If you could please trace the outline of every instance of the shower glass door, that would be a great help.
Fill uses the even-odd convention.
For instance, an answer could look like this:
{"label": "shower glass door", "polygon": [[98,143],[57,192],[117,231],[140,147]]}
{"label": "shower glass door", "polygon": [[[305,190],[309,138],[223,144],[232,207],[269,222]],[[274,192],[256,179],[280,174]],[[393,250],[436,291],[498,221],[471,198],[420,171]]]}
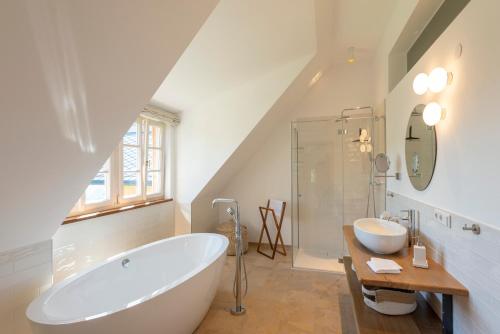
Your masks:
{"label": "shower glass door", "polygon": [[[344,203],[344,225],[352,225],[354,221],[360,218],[371,217],[378,217],[385,209],[385,178],[380,177],[384,175],[376,172],[372,163],[375,156],[379,153],[385,152],[385,119],[382,117],[371,116],[371,114],[351,114],[348,119],[342,120],[342,136],[343,168],[344,172],[343,177]],[[365,132],[367,137],[370,138],[370,150],[365,143],[364,149],[361,149],[362,143],[359,142],[361,132]]]}
{"label": "shower glass door", "polygon": [[[347,120],[343,121],[343,134],[342,138],[343,149],[344,186],[344,225],[352,225],[355,220],[366,217],[373,217],[373,205],[372,196],[370,192],[371,173],[372,167],[371,159],[373,152],[373,145],[370,152],[366,149],[362,152],[360,149],[360,145],[359,139],[361,131],[366,131],[368,137],[372,137],[372,120],[368,118]],[[370,144],[375,143],[373,139]]]}
{"label": "shower glass door", "polygon": [[342,125],[333,119],[298,121],[292,123],[292,224],[293,246],[293,266],[301,268],[335,271],[343,271],[342,264],[338,263],[338,259],[343,253],[343,236],[342,232],[343,218],[343,172],[342,149],[342,136],[339,135]]}

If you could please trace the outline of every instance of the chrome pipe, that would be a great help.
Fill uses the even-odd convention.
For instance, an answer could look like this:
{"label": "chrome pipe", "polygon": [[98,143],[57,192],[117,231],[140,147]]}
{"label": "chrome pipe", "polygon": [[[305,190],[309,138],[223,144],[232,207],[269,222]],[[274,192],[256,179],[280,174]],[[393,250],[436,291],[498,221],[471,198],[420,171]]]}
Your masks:
{"label": "chrome pipe", "polygon": [[400,212],[407,213],[407,217],[400,217],[400,219],[408,222],[408,247],[412,247],[417,242],[416,219],[416,210],[414,209],[408,209],[406,210],[400,210],[402,211]]}
{"label": "chrome pipe", "polygon": [[217,198],[212,201],[212,208],[214,208],[216,204],[221,203],[229,204],[235,207],[235,209],[229,208],[227,212],[231,215],[235,223],[236,256],[236,272],[235,276],[236,296],[236,300],[235,307],[231,309],[231,314],[236,315],[241,315],[245,313],[245,309],[242,303],[242,286],[241,281],[242,259],[242,240],[240,218],[240,213],[238,201],[234,199],[221,198]]}
{"label": "chrome pipe", "polygon": [[372,106],[359,106],[361,107],[356,107],[346,108],[341,111],[341,118],[342,118],[346,117],[344,115],[345,112],[353,111],[357,111],[361,110],[368,109],[370,110],[370,114],[373,116],[374,115],[374,111]]}

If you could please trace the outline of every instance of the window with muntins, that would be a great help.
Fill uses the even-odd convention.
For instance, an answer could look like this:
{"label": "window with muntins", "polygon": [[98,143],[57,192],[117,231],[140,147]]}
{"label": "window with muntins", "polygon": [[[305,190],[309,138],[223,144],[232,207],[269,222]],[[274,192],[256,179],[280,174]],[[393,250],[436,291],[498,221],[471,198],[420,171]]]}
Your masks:
{"label": "window with muntins", "polygon": [[130,127],[123,137],[118,146],[97,173],[71,211],[70,216],[84,215],[115,208],[119,208],[127,205],[138,204],[165,198],[165,160],[166,154],[165,131],[165,123],[155,121],[139,117]]}

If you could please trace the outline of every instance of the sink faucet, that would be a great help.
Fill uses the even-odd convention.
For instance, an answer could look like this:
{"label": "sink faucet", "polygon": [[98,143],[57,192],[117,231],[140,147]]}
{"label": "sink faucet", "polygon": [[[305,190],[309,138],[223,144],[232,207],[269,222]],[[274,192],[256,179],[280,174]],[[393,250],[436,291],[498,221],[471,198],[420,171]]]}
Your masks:
{"label": "sink faucet", "polygon": [[[234,308],[231,308],[231,313],[234,315],[241,315],[245,313],[245,309],[242,303],[241,280],[242,258],[242,239],[240,219],[239,206],[238,202],[234,199],[222,198],[217,198],[212,201],[212,208],[214,208],[217,203],[221,203],[228,204],[234,206],[227,209],[227,213],[231,215],[235,224],[236,253],[236,263],[235,286],[236,304]],[[246,270],[245,275],[246,277]]]}
{"label": "sink faucet", "polygon": [[393,222],[400,223],[400,220],[403,219],[398,216],[389,216],[383,219],[385,219],[385,220]]}
{"label": "sink faucet", "polygon": [[414,209],[408,209],[406,210],[401,210],[401,212],[407,213],[407,217],[399,217],[400,220],[407,221],[408,223],[408,247],[412,247],[417,241],[416,239],[418,238],[416,224],[416,210]]}

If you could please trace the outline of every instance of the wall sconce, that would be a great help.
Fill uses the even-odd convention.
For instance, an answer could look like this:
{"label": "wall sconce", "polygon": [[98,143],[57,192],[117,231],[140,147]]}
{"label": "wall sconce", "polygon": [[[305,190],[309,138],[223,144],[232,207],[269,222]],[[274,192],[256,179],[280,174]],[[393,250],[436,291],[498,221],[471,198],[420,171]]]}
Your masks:
{"label": "wall sconce", "polygon": [[426,125],[430,126],[434,126],[441,120],[445,119],[446,110],[438,103],[436,102],[432,102],[428,104],[424,107],[423,114],[423,119]]}
{"label": "wall sconce", "polygon": [[440,67],[437,67],[432,70],[428,77],[429,80],[428,85],[429,90],[434,93],[438,93],[442,91],[451,83],[453,76],[451,72],[447,72],[444,68]]}
{"label": "wall sconce", "polygon": [[437,67],[432,70],[428,76],[426,73],[419,73],[415,78],[413,82],[413,88],[414,92],[418,95],[423,95],[429,90],[434,93],[438,93],[442,91],[451,83],[453,76],[452,72],[447,72],[443,67]]}
{"label": "wall sconce", "polygon": [[[418,95],[424,95],[428,90],[434,93],[440,93],[450,84],[453,78],[453,74],[451,72],[447,72],[443,67],[435,67],[428,76],[426,73],[420,73],[414,78],[413,85],[413,90]],[[424,107],[423,114],[423,119],[426,125],[431,126],[435,126],[439,121],[444,119],[446,112],[438,102],[431,102]]]}
{"label": "wall sconce", "polygon": [[422,95],[426,93],[428,89],[428,85],[429,79],[428,75],[425,73],[419,73],[415,78],[413,82],[413,88],[414,92],[418,95]]}

